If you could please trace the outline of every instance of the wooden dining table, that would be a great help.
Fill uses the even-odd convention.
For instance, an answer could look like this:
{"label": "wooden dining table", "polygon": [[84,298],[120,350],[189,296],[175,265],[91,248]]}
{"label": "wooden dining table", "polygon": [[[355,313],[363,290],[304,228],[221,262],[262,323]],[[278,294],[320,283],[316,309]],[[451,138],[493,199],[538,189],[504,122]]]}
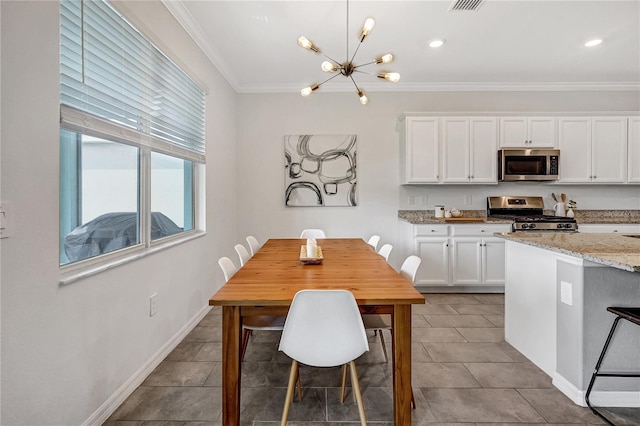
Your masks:
{"label": "wooden dining table", "polygon": [[217,291],[209,301],[210,305],[222,306],[222,417],[224,426],[235,426],[240,424],[241,366],[241,338],[243,317],[262,315],[286,315],[295,293],[304,289],[346,289],[352,292],[363,314],[391,314],[393,329],[392,340],[393,402],[394,425],[411,425],[411,304],[425,304],[425,298],[363,240],[355,238],[330,238],[316,240],[322,252],[322,262],[318,264],[302,264],[301,259],[301,248],[306,242],[301,239],[269,239],[246,264]]}

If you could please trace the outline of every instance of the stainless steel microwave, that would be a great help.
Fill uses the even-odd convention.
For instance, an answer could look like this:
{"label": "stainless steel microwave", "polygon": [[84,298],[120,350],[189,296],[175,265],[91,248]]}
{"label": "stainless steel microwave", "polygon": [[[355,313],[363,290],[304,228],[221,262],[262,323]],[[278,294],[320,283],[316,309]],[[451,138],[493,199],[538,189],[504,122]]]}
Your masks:
{"label": "stainless steel microwave", "polygon": [[560,151],[556,149],[504,149],[498,151],[498,181],[552,181],[559,179],[559,169]]}

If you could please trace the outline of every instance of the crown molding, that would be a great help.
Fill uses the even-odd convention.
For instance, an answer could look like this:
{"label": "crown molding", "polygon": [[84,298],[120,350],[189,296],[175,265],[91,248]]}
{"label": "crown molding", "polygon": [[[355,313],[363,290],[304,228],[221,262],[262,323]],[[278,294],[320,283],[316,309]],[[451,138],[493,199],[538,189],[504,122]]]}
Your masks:
{"label": "crown molding", "polygon": [[[588,92],[597,91],[640,91],[640,82],[508,82],[450,82],[428,83],[370,83],[357,81],[358,86],[369,92],[500,92],[504,91],[515,92],[543,92],[558,91],[575,92],[584,91]],[[237,88],[238,93],[291,93],[298,92],[309,83],[301,83],[299,84],[264,85],[247,85]],[[332,93],[351,92],[355,90],[352,83],[332,83],[321,86],[320,91]]]}
{"label": "crown molding", "polygon": [[242,92],[230,69],[216,48],[210,44],[204,32],[184,5],[182,1],[168,0],[161,0],[161,2],[194,41],[197,45],[209,59],[225,79],[238,94]]}

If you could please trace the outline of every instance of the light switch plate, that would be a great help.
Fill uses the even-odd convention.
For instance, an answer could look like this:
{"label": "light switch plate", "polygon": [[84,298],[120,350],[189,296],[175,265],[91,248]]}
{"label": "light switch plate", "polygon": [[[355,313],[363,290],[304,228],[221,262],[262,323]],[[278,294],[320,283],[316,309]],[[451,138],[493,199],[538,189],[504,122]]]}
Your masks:
{"label": "light switch plate", "polygon": [[564,281],[561,281],[560,292],[561,290],[560,298],[562,303],[567,304],[565,305],[573,306],[572,295],[572,284]]}

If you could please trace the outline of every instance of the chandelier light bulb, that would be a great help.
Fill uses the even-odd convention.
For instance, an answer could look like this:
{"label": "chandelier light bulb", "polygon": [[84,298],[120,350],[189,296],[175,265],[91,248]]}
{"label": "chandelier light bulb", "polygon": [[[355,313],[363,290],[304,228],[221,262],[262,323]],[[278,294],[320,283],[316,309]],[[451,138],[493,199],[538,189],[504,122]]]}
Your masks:
{"label": "chandelier light bulb", "polygon": [[369,17],[365,21],[362,28],[360,36],[362,42],[365,38],[371,31],[375,25],[375,21],[374,19]]}
{"label": "chandelier light bulb", "polygon": [[311,93],[319,88],[319,85],[317,84],[313,84],[313,85],[306,87],[301,90],[301,95],[306,97],[307,96],[311,94]]}
{"label": "chandelier light bulb", "polygon": [[322,61],[321,67],[322,71],[327,72],[333,72],[337,71],[339,67],[335,64],[328,61],[324,61],[323,63]]}
{"label": "chandelier light bulb", "polygon": [[395,83],[399,81],[400,79],[400,74],[396,72],[380,72],[382,73],[378,73],[378,77]]}
{"label": "chandelier light bulb", "polygon": [[361,104],[364,105],[368,104],[368,98],[365,93],[362,89],[358,89],[358,94],[360,101]]}
{"label": "chandelier light bulb", "polygon": [[376,64],[384,63],[388,63],[392,62],[394,58],[392,54],[389,53],[375,59]]}
{"label": "chandelier light bulb", "polygon": [[320,53],[320,49],[316,46],[309,40],[306,37],[302,36],[300,37],[299,37],[297,41],[299,46],[304,48],[310,50],[314,51],[316,53]]}
{"label": "chandelier light bulb", "polygon": [[593,47],[598,45],[602,43],[602,39],[594,39],[587,41],[584,45],[587,47]]}

